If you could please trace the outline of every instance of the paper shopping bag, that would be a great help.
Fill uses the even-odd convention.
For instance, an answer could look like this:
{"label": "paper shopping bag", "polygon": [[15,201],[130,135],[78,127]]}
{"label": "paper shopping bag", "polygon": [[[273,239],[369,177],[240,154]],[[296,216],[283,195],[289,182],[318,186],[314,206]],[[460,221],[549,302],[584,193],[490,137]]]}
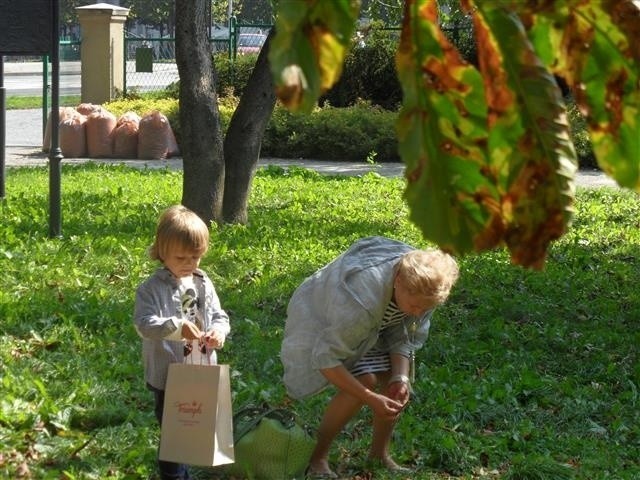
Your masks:
{"label": "paper shopping bag", "polygon": [[232,416],[229,365],[203,365],[174,363],[169,366],[163,413],[159,456],[161,460],[200,466],[213,466],[232,463],[234,459]]}

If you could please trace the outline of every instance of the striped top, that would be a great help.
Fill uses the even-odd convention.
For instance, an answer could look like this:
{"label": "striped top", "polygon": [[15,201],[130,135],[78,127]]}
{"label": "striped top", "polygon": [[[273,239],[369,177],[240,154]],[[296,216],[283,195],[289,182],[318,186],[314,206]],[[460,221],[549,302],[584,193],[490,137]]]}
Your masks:
{"label": "striped top", "polygon": [[[379,348],[377,343],[352,367],[350,371],[352,375],[357,376],[370,373],[390,371],[391,367],[390,362],[390,358],[388,352]],[[399,309],[393,299],[387,306],[385,310],[379,332],[379,336],[383,335],[384,330],[400,323],[408,316]]]}

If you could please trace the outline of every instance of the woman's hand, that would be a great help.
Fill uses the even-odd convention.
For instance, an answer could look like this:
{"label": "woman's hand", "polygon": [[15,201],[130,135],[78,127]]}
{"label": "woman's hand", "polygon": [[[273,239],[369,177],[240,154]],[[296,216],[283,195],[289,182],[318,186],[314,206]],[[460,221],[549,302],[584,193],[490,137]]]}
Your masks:
{"label": "woman's hand", "polygon": [[373,394],[367,403],[374,413],[382,417],[393,418],[397,417],[403,411],[404,404],[384,394]]}
{"label": "woman's hand", "polygon": [[412,393],[410,380],[408,373],[410,370],[410,359],[401,354],[393,353],[390,356],[391,366],[392,364],[391,372],[385,392],[389,397],[403,404],[403,408],[409,401],[411,392]]}
{"label": "woman's hand", "polygon": [[411,390],[409,384],[401,380],[390,383],[387,387],[386,393],[388,397],[397,401],[402,404],[403,408],[409,402]]}

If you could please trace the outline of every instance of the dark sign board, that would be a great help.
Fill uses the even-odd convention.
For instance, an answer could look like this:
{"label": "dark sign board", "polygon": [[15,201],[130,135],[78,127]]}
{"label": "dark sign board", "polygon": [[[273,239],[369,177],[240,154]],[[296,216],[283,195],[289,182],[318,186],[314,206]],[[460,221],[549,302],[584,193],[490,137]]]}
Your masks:
{"label": "dark sign board", "polygon": [[53,9],[51,0],[0,0],[0,54],[9,55],[43,55],[50,54],[52,49],[52,23]]}

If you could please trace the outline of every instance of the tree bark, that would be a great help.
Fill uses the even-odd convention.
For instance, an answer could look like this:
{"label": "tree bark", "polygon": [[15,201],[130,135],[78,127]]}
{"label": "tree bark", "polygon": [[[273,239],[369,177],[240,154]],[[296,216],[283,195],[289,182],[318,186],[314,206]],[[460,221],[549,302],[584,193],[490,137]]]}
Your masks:
{"label": "tree bark", "polygon": [[213,75],[212,54],[207,32],[208,24],[208,0],[176,0],[176,59],[180,80],[179,94],[181,135],[181,152],[183,160],[183,183],[182,204],[196,212],[208,225],[211,221],[222,222],[225,168],[222,129],[217,101],[217,93]]}
{"label": "tree bark", "polygon": [[263,135],[274,108],[276,100],[274,85],[269,66],[268,55],[272,37],[276,31],[272,28],[259,55],[239,103],[230,121],[224,142],[224,151],[226,172],[225,181],[225,190],[223,208],[223,220],[228,223],[246,223],[248,219],[248,199],[253,178],[257,168]]}

